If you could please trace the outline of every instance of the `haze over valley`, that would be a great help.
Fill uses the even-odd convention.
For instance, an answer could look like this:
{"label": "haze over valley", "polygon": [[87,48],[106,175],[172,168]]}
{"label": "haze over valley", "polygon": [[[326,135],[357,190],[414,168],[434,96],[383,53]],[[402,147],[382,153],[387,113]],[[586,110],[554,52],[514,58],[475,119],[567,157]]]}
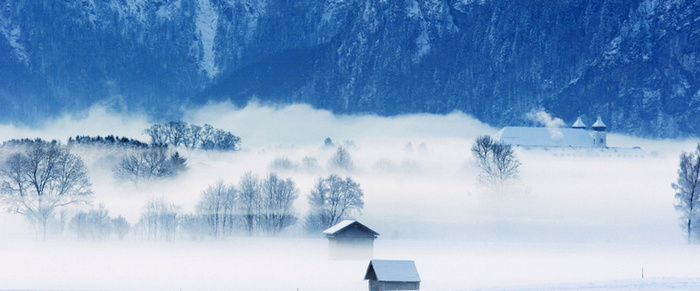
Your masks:
{"label": "haze over valley", "polygon": [[[391,117],[340,115],[302,105],[268,107],[253,103],[241,109],[224,102],[186,111],[184,121],[194,124],[208,124],[241,136],[241,150],[229,152],[177,149],[187,160],[188,170],[176,177],[133,185],[116,180],[112,169],[122,154],[118,148],[76,145],[70,150],[83,158],[93,185],[94,197],[90,206],[71,207],[72,211],[104,205],[111,217],[122,216],[135,226],[148,199],[163,197],[180,207],[180,214],[193,213],[203,191],[220,179],[236,185],[247,170],[262,176],[272,172],[295,181],[300,193],[293,206],[300,219],[310,209],[306,199],[316,179],[334,172],[328,162],[340,144],[349,150],[355,169],[336,172],[357,181],[364,192],[364,210],[356,218],[380,233],[375,246],[375,258],[416,260],[425,290],[462,290],[474,288],[541,285],[565,289],[567,282],[613,282],[611,286],[658,283],[664,286],[697,287],[698,271],[691,268],[700,257],[700,250],[686,243],[674,206],[673,189],[680,152],[693,150],[698,140],[648,140],[610,133],[607,145],[622,147],[641,146],[648,155],[641,157],[583,154],[554,154],[550,151],[515,149],[522,164],[520,177],[505,193],[497,194],[477,182],[478,170],[470,151],[475,137],[498,131],[458,111],[447,115],[416,114]],[[151,242],[134,228],[122,241],[111,235],[99,241],[80,239],[67,227],[60,236],[54,229],[45,242],[37,241],[31,224],[18,214],[3,213],[0,225],[3,246],[0,256],[5,263],[0,271],[0,287],[12,289],[218,289],[277,290],[283,289],[318,290],[353,290],[367,288],[362,278],[368,261],[328,261],[326,241],[320,235],[306,234],[300,221],[276,236],[261,235],[249,236],[240,229],[224,240],[207,239],[194,241],[181,231],[169,241]],[[151,125],[145,115],[120,115],[99,106],[79,114],[63,116],[36,128],[2,127],[2,140],[26,137],[66,140],[70,136],[110,134],[148,141],[143,131]],[[280,156],[288,159],[294,166],[282,169],[271,166]],[[304,159],[315,158],[315,167],[304,166]],[[324,140],[330,137],[335,146],[326,146]],[[640,281],[643,267],[647,281]]]}

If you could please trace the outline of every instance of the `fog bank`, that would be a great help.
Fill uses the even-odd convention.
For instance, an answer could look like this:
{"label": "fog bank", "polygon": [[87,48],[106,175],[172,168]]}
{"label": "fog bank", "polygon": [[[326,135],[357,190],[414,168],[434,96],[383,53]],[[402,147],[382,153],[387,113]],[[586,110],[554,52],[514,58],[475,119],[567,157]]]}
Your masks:
{"label": "fog bank", "polygon": [[[272,171],[294,180],[300,192],[294,207],[302,220],[308,208],[306,198],[316,178],[334,173],[351,177],[362,186],[365,206],[359,220],[380,234],[374,254],[379,258],[415,259],[427,289],[464,289],[473,286],[485,287],[634,278],[644,266],[654,277],[700,277],[700,272],[685,268],[700,256],[696,247],[686,245],[675,210],[672,185],[676,178],[680,152],[694,150],[699,140],[649,140],[615,134],[608,135],[608,147],[641,147],[646,154],[640,157],[594,155],[577,152],[567,155],[554,155],[552,151],[515,149],[521,163],[519,180],[503,195],[497,195],[477,182],[478,170],[469,151],[475,137],[499,131],[459,112],[446,115],[415,114],[392,117],[336,115],[304,105],[272,107],[252,103],[243,109],[223,102],[186,111],[183,121],[195,124],[210,124],[242,137],[242,151],[222,152],[177,149],[187,160],[188,172],[176,178],[136,185],[125,185],[114,180],[112,168],[123,152],[79,146],[73,149],[86,163],[93,184],[94,204],[104,203],[112,216],[123,215],[132,225],[138,221],[144,202],[153,197],[164,197],[182,207],[183,214],[193,212],[203,190],[220,178],[235,185],[247,170],[262,176]],[[143,242],[133,233],[125,242],[77,242],[69,231],[44,243],[34,241],[30,225],[18,215],[1,213],[0,230],[5,241],[0,256],[5,268],[0,270],[0,289],[12,288],[89,289],[165,289],[314,290],[353,290],[367,288],[362,278],[367,261],[328,262],[323,238],[308,238],[299,224],[282,234],[282,238],[248,238],[241,234],[223,242],[178,240],[170,243]],[[145,115],[118,115],[98,106],[80,114],[65,116],[34,129],[0,124],[0,139],[23,138],[66,139],[76,135],[117,135],[149,141],[142,131],[151,124]],[[349,150],[356,168],[338,172],[330,169],[327,162],[340,144]],[[37,271],[43,279],[30,280],[28,267],[45,259],[45,267]],[[282,156],[295,165],[287,169],[271,169],[271,163]],[[77,263],[65,264],[84,249]],[[325,145],[324,139],[331,138],[333,146]],[[307,276],[306,272],[323,272],[316,276]]]}

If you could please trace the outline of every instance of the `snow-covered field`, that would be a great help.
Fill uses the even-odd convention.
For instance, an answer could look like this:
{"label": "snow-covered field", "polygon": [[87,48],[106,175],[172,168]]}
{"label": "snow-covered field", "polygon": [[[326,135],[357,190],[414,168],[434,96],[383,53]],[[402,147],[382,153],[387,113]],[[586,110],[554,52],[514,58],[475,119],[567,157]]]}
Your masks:
{"label": "snow-covered field", "polygon": [[[297,238],[237,238],[226,241],[210,241],[159,243],[149,243],[138,241],[114,241],[98,243],[67,241],[53,241],[46,243],[31,241],[0,241],[0,288],[6,289],[105,290],[366,290],[367,281],[362,281],[368,261],[341,261],[327,260],[327,245],[323,239]],[[700,254],[697,247],[636,244],[504,243],[421,240],[401,240],[379,239],[375,247],[375,257],[385,259],[411,259],[415,261],[422,280],[421,290],[582,290],[698,290],[700,286],[700,272],[697,267]]]}
{"label": "snow-covered field", "polygon": [[[241,110],[222,103],[189,112],[184,120],[196,124],[208,123],[241,136],[244,148],[241,152],[222,154],[183,151],[190,168],[186,175],[176,180],[136,187],[115,184],[109,165],[116,155],[76,148],[88,166],[95,194],[94,204],[104,203],[112,216],[122,215],[135,224],[146,199],[163,196],[182,206],[183,212],[192,212],[203,188],[220,178],[234,184],[245,171],[267,174],[270,162],[280,156],[300,164],[305,157],[315,157],[319,166],[278,173],[294,180],[301,191],[295,207],[301,216],[306,212],[306,197],[315,178],[328,175],[326,164],[334,150],[322,147],[326,136],[348,147],[358,169],[347,174],[360,183],[365,195],[365,209],[359,220],[381,234],[375,245],[375,259],[414,259],[422,280],[421,290],[611,290],[700,290],[700,246],[686,244],[675,210],[671,183],[675,181],[680,152],[694,150],[697,140],[653,141],[610,134],[607,145],[622,147],[640,146],[649,154],[643,158],[578,155],[554,156],[551,152],[519,150],[521,180],[508,194],[498,197],[478,185],[469,149],[476,136],[498,131],[457,112],[446,116],[416,115],[382,118],[374,116],[337,116],[300,105],[278,108],[251,105]],[[0,289],[204,290],[365,290],[368,282],[362,280],[368,261],[327,261],[327,242],[320,238],[305,237],[297,226],[280,237],[236,237],[222,241],[143,242],[135,234],[122,241],[95,242],[74,240],[69,232],[44,242],[34,241],[30,226],[21,218],[4,212],[0,216]],[[84,114],[56,120],[37,130],[0,125],[0,140],[27,137],[59,138],[65,141],[68,136],[114,134],[148,141],[141,133],[149,124],[143,116],[116,116],[98,107]]]}

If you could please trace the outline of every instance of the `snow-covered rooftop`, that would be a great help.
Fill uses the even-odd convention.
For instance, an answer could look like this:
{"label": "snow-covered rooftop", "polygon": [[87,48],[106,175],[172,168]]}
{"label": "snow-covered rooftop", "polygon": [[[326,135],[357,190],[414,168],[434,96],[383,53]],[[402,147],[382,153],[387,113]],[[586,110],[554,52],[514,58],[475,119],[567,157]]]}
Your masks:
{"label": "snow-covered rooftop", "polygon": [[355,220],[343,220],[337,224],[323,231],[323,234],[329,235],[333,235],[351,225],[356,224],[374,234],[375,235],[379,235],[379,234]]}
{"label": "snow-covered rooftop", "polygon": [[344,220],[339,223],[323,231],[324,234],[333,234],[339,231],[353,223],[357,221],[351,220]]}
{"label": "snow-covered rooftop", "polygon": [[371,260],[366,273],[365,280],[371,280],[397,282],[420,282],[420,278],[416,267],[414,261],[410,260]]}
{"label": "snow-covered rooftop", "polygon": [[585,129],[586,127],[585,122],[584,124],[580,117],[578,117],[574,124],[573,123],[572,128],[581,129]]}
{"label": "snow-covered rooftop", "polygon": [[597,121],[591,126],[594,128],[605,128],[606,126],[603,122],[600,116],[598,116]]}
{"label": "snow-covered rooftop", "polygon": [[503,143],[510,144],[514,146],[530,146],[553,147],[593,147],[593,139],[589,132],[580,129],[568,128],[523,127],[504,127],[494,138]]}

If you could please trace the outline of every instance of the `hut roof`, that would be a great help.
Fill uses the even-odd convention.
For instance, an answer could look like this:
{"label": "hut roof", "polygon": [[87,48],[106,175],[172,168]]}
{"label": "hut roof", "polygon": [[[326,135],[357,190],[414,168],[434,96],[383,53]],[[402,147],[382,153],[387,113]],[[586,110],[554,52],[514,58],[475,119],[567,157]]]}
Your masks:
{"label": "hut roof", "polygon": [[329,228],[322,232],[327,236],[332,236],[337,234],[341,232],[345,229],[351,226],[353,226],[362,230],[375,236],[378,236],[379,234],[371,229],[362,224],[357,221],[353,220],[344,220],[339,223]]}
{"label": "hut roof", "polygon": [[365,280],[374,280],[388,282],[420,282],[420,278],[416,267],[414,261],[410,260],[371,260],[368,267],[365,277]]}

